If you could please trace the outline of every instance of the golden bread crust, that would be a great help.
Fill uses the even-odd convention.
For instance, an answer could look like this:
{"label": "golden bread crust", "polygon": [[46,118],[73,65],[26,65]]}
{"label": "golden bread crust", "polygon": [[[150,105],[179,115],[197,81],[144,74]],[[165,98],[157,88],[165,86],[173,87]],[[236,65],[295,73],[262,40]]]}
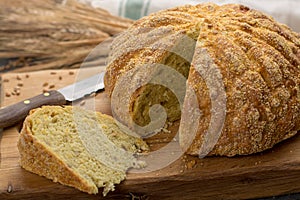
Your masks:
{"label": "golden bread crust", "polygon": [[[219,11],[227,16],[221,14],[222,20],[217,16],[203,23],[196,47],[192,67],[199,65],[203,56],[203,50],[207,51],[211,60],[220,70],[226,93],[226,120],[219,139],[209,155],[225,155],[229,156],[249,154],[259,152],[270,148],[277,143],[296,134],[299,129],[300,109],[299,89],[300,81],[300,58],[297,54],[299,50],[299,37],[287,28],[277,23],[271,18],[253,10],[246,9],[237,5],[231,5]],[[196,137],[187,152],[193,155],[198,155],[210,121],[211,115],[210,96],[203,96],[208,89],[206,83],[196,70],[191,70],[189,75],[188,84],[194,88],[200,102],[207,102],[200,109],[204,114],[201,119]],[[182,138],[190,136],[186,133]]]}
{"label": "golden bread crust", "polygon": [[[209,128],[212,115],[212,104],[210,91],[206,81],[215,77],[203,77],[200,72],[206,67],[216,66],[222,78],[222,87],[224,87],[226,104],[225,103],[226,116],[220,137],[209,155],[223,155],[228,156],[252,154],[270,148],[279,142],[296,134],[300,127],[300,36],[285,25],[278,23],[271,17],[242,5],[231,4],[220,6],[210,3],[193,6],[182,6],[162,11],[143,18],[135,22],[131,28],[116,39],[112,46],[113,52],[106,71],[105,82],[106,89],[111,96],[117,81],[129,71],[143,63],[159,63],[163,58],[166,52],[160,53],[154,48],[158,42],[164,43],[164,40],[157,40],[163,37],[164,33],[181,33],[195,36],[190,32],[197,32],[197,41],[195,49],[191,49],[194,53],[188,80],[188,85],[196,94],[198,107],[201,111],[201,117],[198,121],[199,125],[194,137],[188,127],[184,127],[180,134],[180,144],[186,149],[188,154],[199,155],[199,151],[205,140],[206,133]],[[183,106],[182,114],[189,122],[181,121],[181,127],[191,125],[192,117],[188,115],[192,101],[188,93]],[[165,42],[165,46],[172,47],[171,43]],[[215,99],[221,95],[217,92]],[[129,80],[127,84],[133,84]]]}

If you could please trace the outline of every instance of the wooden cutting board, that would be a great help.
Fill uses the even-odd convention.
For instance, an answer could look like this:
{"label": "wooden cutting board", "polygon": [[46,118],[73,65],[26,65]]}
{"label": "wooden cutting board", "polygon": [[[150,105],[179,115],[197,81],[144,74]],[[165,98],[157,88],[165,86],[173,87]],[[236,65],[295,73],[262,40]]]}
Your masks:
{"label": "wooden cutting board", "polygon": [[[129,172],[126,180],[116,187],[116,191],[109,193],[107,197],[103,198],[101,192],[97,195],[89,195],[73,188],[61,185],[26,171],[20,167],[18,162],[19,154],[16,145],[21,124],[5,129],[0,135],[0,199],[92,199],[199,199],[245,199],[279,195],[290,193],[300,192],[300,134],[277,145],[272,149],[265,152],[249,156],[241,156],[232,158],[220,157],[212,157],[201,159],[184,155],[179,158],[171,164],[162,169],[146,173],[135,173]],[[79,72],[74,70],[56,70],[14,74],[10,73],[2,75],[1,104],[5,106],[20,101],[49,89],[57,89],[82,78],[99,72],[99,68],[84,69]],[[89,107],[110,115],[110,102],[106,94],[102,92],[83,101],[79,101],[76,105]],[[171,138],[172,134],[164,133],[147,140],[152,149],[161,147],[170,142],[175,143],[179,141]],[[165,152],[158,155],[158,160],[165,160],[169,152]]]}

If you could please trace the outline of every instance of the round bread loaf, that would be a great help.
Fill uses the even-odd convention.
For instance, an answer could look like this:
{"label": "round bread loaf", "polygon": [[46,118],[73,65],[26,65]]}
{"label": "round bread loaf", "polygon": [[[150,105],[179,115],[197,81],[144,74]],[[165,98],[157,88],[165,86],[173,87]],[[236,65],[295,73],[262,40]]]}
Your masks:
{"label": "round bread loaf", "polygon": [[[285,25],[276,22],[273,18],[262,13],[244,6],[231,4],[220,6],[210,3],[193,6],[188,5],[161,11],[145,17],[135,22],[128,30],[121,34],[114,40],[105,78],[105,87],[112,99],[113,107],[120,121],[129,126],[133,124],[140,127],[147,126],[153,119],[150,114],[152,105],[159,104],[165,107],[167,121],[173,121],[181,119],[179,137],[180,144],[189,155],[223,155],[227,156],[244,155],[259,152],[270,148],[279,142],[296,134],[300,127],[300,36]],[[174,76],[164,72],[162,68],[176,71],[180,75]],[[187,82],[180,81],[184,77]]]}

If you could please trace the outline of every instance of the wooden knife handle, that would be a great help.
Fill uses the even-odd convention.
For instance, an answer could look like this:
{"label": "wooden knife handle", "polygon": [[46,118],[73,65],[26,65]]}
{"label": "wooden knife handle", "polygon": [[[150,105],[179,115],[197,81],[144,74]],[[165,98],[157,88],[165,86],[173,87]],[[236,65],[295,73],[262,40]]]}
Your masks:
{"label": "wooden knife handle", "polygon": [[66,104],[66,102],[65,98],[60,92],[53,90],[36,96],[17,103],[0,109],[0,128],[3,128],[11,126],[23,120],[28,114],[31,109],[39,107],[43,105],[61,105]]}

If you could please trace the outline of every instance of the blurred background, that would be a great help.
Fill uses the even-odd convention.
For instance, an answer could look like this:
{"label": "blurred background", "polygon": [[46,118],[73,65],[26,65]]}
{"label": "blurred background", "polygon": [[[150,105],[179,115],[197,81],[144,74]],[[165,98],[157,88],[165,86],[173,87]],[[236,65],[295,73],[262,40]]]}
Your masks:
{"label": "blurred background", "polygon": [[300,5],[300,0],[235,0],[174,0],[170,1],[166,0],[117,0],[110,1],[106,0],[79,0],[82,2],[87,3],[94,7],[106,8],[110,12],[114,15],[116,15],[136,20],[143,16],[160,10],[166,8],[170,8],[176,6],[185,4],[189,4],[193,5],[205,2],[213,2],[220,5],[224,4],[235,3],[243,4],[255,9],[259,10],[272,16],[277,20],[282,23],[284,23],[291,27],[295,31],[300,32],[300,9],[298,9]]}
{"label": "blurred background", "polygon": [[[109,42],[112,37],[128,28],[134,21],[146,15],[164,9],[185,4],[196,4],[205,2],[209,0],[103,0],[30,0],[26,1],[20,0],[0,0],[0,73],[11,72],[23,72],[50,69],[73,68],[78,68],[89,53],[95,46],[105,41]],[[295,31],[300,32],[300,1],[295,0],[212,0],[210,1],[218,4],[237,3],[243,4],[273,16],[276,20],[289,26]],[[103,49],[99,54],[93,56],[89,56],[89,60],[85,60],[85,67],[101,65],[105,65],[105,59],[107,55],[107,50]]]}

